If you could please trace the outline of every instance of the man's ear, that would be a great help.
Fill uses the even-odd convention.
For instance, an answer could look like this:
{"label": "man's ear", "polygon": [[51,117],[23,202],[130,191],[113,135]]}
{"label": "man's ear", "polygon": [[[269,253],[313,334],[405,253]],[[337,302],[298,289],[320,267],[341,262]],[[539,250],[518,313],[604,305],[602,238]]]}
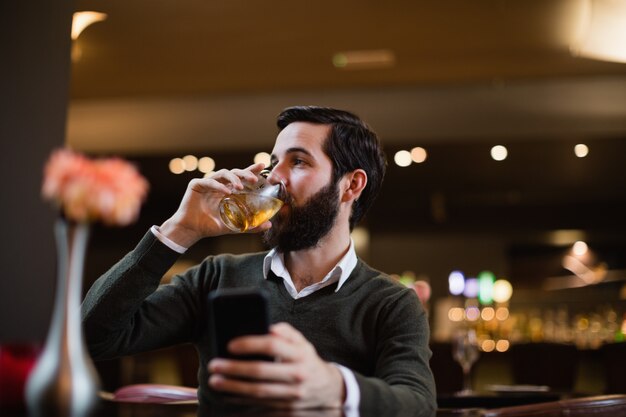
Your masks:
{"label": "man's ear", "polygon": [[363,169],[357,169],[349,173],[345,174],[344,179],[342,182],[342,189],[341,201],[344,202],[354,201],[358,199],[361,193],[367,184],[367,175]]}

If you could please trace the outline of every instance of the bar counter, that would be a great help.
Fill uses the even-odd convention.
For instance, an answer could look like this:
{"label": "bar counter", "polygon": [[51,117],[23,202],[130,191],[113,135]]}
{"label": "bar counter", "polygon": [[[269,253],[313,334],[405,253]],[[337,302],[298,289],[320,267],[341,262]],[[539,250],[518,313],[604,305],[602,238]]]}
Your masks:
{"label": "bar counter", "polygon": [[[345,413],[341,410],[303,410],[299,411],[281,410],[270,410],[258,408],[244,408],[240,407],[227,409],[200,410],[196,404],[160,404],[138,403],[119,403],[108,401],[102,401],[96,411],[88,417],[272,417],[411,417],[415,415],[411,410],[383,416],[371,415],[364,411],[359,414]],[[557,417],[561,416],[576,417],[617,417],[626,416],[626,394],[577,398],[523,405],[488,409],[480,408],[441,408],[437,410],[436,417]],[[2,417],[30,417],[26,411],[12,411],[2,410]],[[86,417],[88,416],[72,416],[76,417]]]}

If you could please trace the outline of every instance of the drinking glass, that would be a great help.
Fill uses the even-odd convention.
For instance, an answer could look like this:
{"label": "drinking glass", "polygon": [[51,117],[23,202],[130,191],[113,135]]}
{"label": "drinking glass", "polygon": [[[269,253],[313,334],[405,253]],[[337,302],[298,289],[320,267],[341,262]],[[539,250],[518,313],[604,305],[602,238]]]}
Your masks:
{"label": "drinking glass", "polygon": [[479,356],[479,351],[475,329],[465,329],[458,332],[453,336],[452,347],[453,358],[461,365],[463,372],[463,389],[459,394],[464,395],[468,395],[473,392],[472,388],[471,371],[474,364],[477,360]]}
{"label": "drinking glass", "polygon": [[284,184],[280,182],[276,184],[272,184],[267,181],[270,171],[264,170],[259,174],[257,183],[252,184],[244,181],[244,189],[239,191],[235,191],[221,200],[219,206],[220,215],[221,219],[226,226],[233,231],[238,232],[244,232],[256,228],[275,215],[284,203],[286,193]]}

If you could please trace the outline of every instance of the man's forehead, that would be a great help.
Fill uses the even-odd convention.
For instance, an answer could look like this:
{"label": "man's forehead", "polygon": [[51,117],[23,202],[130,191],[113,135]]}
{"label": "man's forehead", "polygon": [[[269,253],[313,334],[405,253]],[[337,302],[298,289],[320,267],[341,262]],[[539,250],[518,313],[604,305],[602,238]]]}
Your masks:
{"label": "man's forehead", "polygon": [[322,151],[323,145],[330,131],[331,127],[328,125],[308,123],[309,122],[294,122],[284,128],[277,137],[272,154],[302,151],[312,154]]}

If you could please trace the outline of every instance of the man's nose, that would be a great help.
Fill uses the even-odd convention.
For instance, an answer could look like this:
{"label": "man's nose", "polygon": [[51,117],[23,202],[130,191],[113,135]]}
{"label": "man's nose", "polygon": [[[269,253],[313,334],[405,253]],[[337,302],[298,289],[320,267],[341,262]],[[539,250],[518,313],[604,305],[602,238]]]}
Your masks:
{"label": "man's nose", "polygon": [[285,181],[280,175],[279,175],[273,171],[270,171],[270,173],[267,177],[267,181],[271,184],[273,185],[281,183],[286,186]]}
{"label": "man's nose", "polygon": [[272,184],[276,184],[281,183],[286,186],[285,176],[281,175],[280,169],[276,164],[270,171],[269,169],[269,174],[266,178],[269,183]]}

